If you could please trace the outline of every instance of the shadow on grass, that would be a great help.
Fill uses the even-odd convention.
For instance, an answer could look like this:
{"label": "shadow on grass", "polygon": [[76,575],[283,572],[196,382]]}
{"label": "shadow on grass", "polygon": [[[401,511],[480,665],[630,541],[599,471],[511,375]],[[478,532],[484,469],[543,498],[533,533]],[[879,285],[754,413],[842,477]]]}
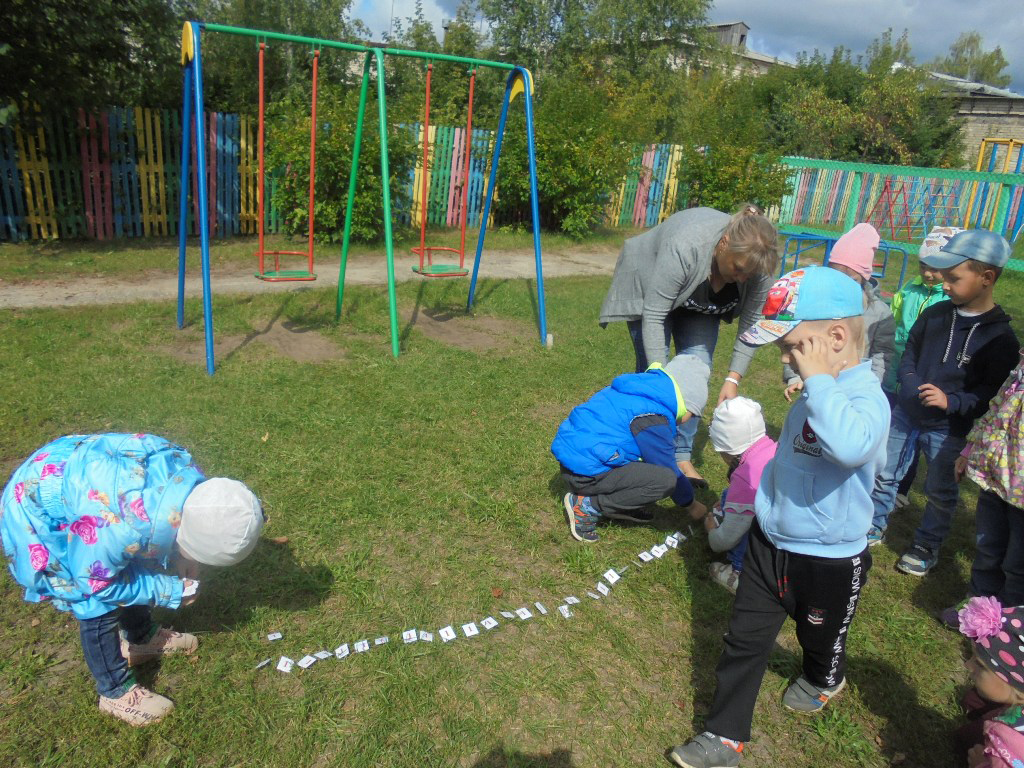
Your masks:
{"label": "shadow on grass", "polygon": [[549,753],[530,754],[514,750],[509,750],[502,746],[495,748],[472,764],[474,768],[574,768],[571,751],[564,749],[556,749]]}
{"label": "shadow on grass", "polygon": [[252,555],[236,567],[226,568],[205,568],[200,576],[201,586],[200,599],[192,606],[177,612],[175,621],[190,631],[217,631],[230,630],[249,621],[254,610],[262,609],[303,611],[320,603],[330,594],[334,577],[326,565],[307,566],[298,562],[288,544],[262,539]]}

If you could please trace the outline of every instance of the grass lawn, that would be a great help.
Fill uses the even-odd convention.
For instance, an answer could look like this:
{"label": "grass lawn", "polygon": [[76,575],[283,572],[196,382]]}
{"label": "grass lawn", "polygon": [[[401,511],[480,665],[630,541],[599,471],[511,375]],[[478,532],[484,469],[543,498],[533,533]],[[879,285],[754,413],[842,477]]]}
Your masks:
{"label": "grass lawn", "polygon": [[[218,338],[239,340],[213,376],[171,353],[202,338],[199,300],[188,303],[189,327],[175,330],[173,302],[67,310],[9,311],[1,315],[0,472],[5,478],[33,449],[57,435],[112,430],[156,432],[187,446],[208,474],[242,478],[263,498],[271,520],[253,557],[238,567],[203,574],[200,601],[163,619],[202,637],[199,655],[144,668],[142,681],[174,699],[178,710],[161,725],[137,731],[100,714],[73,620],[45,605],[27,605],[6,570],[0,582],[0,766],[533,766],[540,767],[661,765],[665,751],[698,731],[714,690],[714,674],[732,598],[706,576],[710,554],[700,534],[641,571],[632,566],[609,598],[594,602],[584,594],[609,567],[620,568],[686,522],[666,503],[652,525],[609,525],[596,545],[579,545],[568,536],[560,505],[562,490],[548,445],[568,410],[632,365],[632,350],[622,325],[600,330],[595,319],[609,279],[580,277],[546,283],[552,351],[537,345],[530,282],[482,282],[475,320],[495,347],[469,350],[435,340],[406,320],[401,359],[389,356],[385,288],[348,288],[342,324],[335,326],[331,291],[214,299]],[[974,489],[965,487],[960,513],[936,573],[921,581],[897,573],[893,566],[920,516],[924,498],[915,491],[910,509],[894,514],[888,545],[879,547],[849,643],[849,688],[820,718],[806,719],[784,712],[779,697],[801,666],[792,626],[782,631],[758,700],[746,766],[949,766],[950,732],[958,721],[956,701],[965,683],[960,636],[941,629],[932,614],[963,596],[972,550]],[[467,289],[464,280],[400,284],[401,307],[457,329]],[[454,641],[402,645],[399,634],[410,627],[433,630],[480,619],[542,601],[551,614]],[[758,354],[743,390],[763,403],[770,428],[776,435],[786,412],[775,349]],[[298,337],[318,333],[341,349],[336,359],[300,364],[255,337],[275,319]],[[330,659],[288,674],[253,667],[264,658],[301,655],[383,635],[391,642],[342,661]],[[1011,313],[1024,314],[1024,275],[1007,274],[996,295]],[[716,490],[724,486],[725,468],[708,446],[698,462]],[[721,380],[735,330],[723,327],[714,380]],[[584,600],[566,621],[553,610],[567,594]]]}

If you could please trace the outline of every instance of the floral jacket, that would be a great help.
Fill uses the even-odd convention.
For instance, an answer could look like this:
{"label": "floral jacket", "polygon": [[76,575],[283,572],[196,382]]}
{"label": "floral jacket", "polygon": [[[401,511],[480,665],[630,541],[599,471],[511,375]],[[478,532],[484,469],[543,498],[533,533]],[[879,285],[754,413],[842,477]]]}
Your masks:
{"label": "floral jacket", "polygon": [[965,452],[969,455],[968,476],[982,488],[997,494],[1001,498],[1018,509],[1024,509],[1024,350],[1021,350],[1021,359],[990,403],[988,411],[976,421],[968,437]]}
{"label": "floral jacket", "polygon": [[177,533],[184,501],[195,485],[205,479],[186,450],[152,434],[109,434],[64,436],[40,448],[16,470],[0,498],[0,536],[13,578],[25,588],[25,599],[30,602],[51,601],[57,609],[70,611],[79,619],[95,618],[125,605],[149,605],[178,608],[184,583],[177,577],[160,572],[167,567]]}

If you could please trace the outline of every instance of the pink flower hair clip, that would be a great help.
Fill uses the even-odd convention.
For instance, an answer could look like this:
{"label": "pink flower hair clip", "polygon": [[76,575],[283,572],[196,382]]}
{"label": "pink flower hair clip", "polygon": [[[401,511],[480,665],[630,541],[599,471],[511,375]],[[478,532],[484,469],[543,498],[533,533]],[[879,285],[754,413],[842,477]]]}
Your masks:
{"label": "pink flower hair clip", "polygon": [[1004,619],[1002,606],[995,597],[988,596],[984,597],[972,597],[958,613],[960,633],[976,641],[986,639],[996,635],[1001,631]]}

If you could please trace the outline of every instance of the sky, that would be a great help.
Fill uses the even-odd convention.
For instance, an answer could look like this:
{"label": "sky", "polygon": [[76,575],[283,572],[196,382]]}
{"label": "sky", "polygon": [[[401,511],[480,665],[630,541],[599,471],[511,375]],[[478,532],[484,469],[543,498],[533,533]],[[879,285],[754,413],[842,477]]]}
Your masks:
{"label": "sky", "polygon": [[[963,32],[975,30],[981,33],[986,50],[999,45],[1010,64],[1006,71],[1012,76],[1011,89],[1024,94],[1024,4],[1017,0],[811,0],[715,0],[708,16],[712,22],[744,21],[750,28],[747,44],[752,50],[792,61],[801,52],[817,49],[829,53],[840,44],[857,54],[863,52],[872,40],[891,27],[896,38],[906,29],[916,63],[924,63],[948,52],[950,44]],[[351,17],[362,19],[370,28],[376,41],[389,30],[392,10],[395,18],[404,19],[414,14],[415,0],[354,0]],[[442,19],[453,18],[461,0],[423,0],[424,14],[434,25],[440,39]]]}

